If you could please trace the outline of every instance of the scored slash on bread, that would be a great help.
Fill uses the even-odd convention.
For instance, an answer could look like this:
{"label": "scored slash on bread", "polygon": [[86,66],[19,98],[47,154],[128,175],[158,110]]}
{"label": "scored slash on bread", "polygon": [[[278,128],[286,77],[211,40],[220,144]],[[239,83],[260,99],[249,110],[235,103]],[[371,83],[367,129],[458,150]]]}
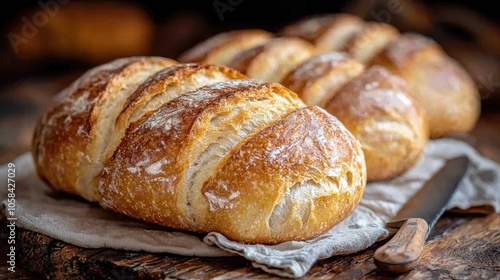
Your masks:
{"label": "scored slash on bread", "polygon": [[259,29],[246,29],[242,30],[239,30],[223,32],[211,37],[194,47],[184,52],[179,56],[178,61],[183,62],[190,62],[206,64],[217,64],[226,65],[238,54],[242,51],[264,43],[274,37],[274,35],[267,31]]}
{"label": "scored slash on bread", "polygon": [[309,107],[292,91],[277,83],[268,83],[248,78],[237,71],[221,65],[179,64],[169,59],[156,57],[133,57],[114,61],[90,70],[57,96],[52,108],[46,111],[37,125],[32,150],[38,174],[55,189],[64,191],[98,203],[104,208],[141,220],[177,229],[198,232],[218,231],[233,240],[241,242],[274,244],[291,240],[304,240],[315,237],[331,228],[349,215],[360,201],[366,182],[366,165],[360,143],[335,117],[318,107]]}
{"label": "scored slash on bread", "polygon": [[342,13],[336,14],[312,15],[288,24],[279,31],[277,35],[284,37],[298,37],[306,40],[314,44],[317,48],[318,53],[343,50],[347,42],[354,34],[356,34],[364,28],[365,22],[359,17],[354,15]]}
{"label": "scored slash on bread", "polygon": [[268,41],[263,44],[244,50],[234,57],[227,65],[255,79],[271,82],[278,82],[292,69],[297,65],[308,59],[314,55],[316,51],[314,46],[308,42],[299,38],[275,38]]}
{"label": "scored slash on bread", "polygon": [[360,74],[365,70],[365,66],[345,53],[337,52],[329,52],[312,57],[297,66],[288,73],[281,81],[283,85],[298,93],[300,98],[308,105],[317,105],[321,107],[325,106],[327,101],[345,84]]}

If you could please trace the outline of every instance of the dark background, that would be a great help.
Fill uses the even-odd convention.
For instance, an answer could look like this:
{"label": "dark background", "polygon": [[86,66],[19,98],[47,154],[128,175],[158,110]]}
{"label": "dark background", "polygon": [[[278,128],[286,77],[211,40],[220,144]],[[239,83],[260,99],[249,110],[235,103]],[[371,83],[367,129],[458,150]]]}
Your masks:
{"label": "dark background", "polygon": [[[477,81],[483,100],[494,100],[485,103],[486,107],[497,107],[497,103],[500,80],[499,68],[500,42],[500,33],[492,30],[498,31],[498,10],[494,8],[493,1],[469,1],[369,0],[318,1],[314,0],[279,0],[275,1],[223,0],[193,1],[188,0],[168,1],[91,1],[65,0],[60,3],[55,0],[13,1],[0,9],[0,18],[2,22],[0,26],[0,94],[10,85],[26,78],[39,77],[59,77],[71,80],[81,72],[95,65],[126,55],[159,55],[175,59],[178,55],[195,44],[220,32],[237,29],[250,28],[261,28],[273,32],[279,31],[284,25],[309,15],[341,12],[364,13],[362,17],[368,20],[379,20],[371,15],[387,13],[389,5],[408,3],[402,13],[391,16],[387,23],[392,24],[402,31],[415,31],[433,38],[453,57],[463,64]],[[92,41],[95,34],[114,31],[108,27],[113,24],[119,32],[134,32],[133,24],[126,16],[119,22],[114,21],[108,22],[101,17],[94,19],[91,12],[85,11],[87,22],[96,21],[93,26],[87,27],[80,23],[66,22],[64,28],[55,29],[49,26],[61,15],[57,13],[49,19],[51,23],[40,27],[34,39],[29,39],[32,51],[38,49],[45,50],[33,53],[14,52],[8,34],[18,34],[24,17],[32,21],[32,14],[43,10],[40,5],[51,3],[58,3],[60,9],[83,2],[95,4],[95,10],[100,10],[99,6],[104,2],[132,5],[148,18],[153,37],[147,42],[138,42],[147,46],[147,51],[142,49],[128,53],[114,53],[112,42],[106,42],[107,48],[96,47],[97,59],[81,53],[61,52],[61,49],[47,47],[56,39],[67,40],[66,44],[79,44],[81,50],[86,44],[97,43]],[[87,28],[95,28],[93,32],[85,31],[89,41],[72,42],[71,32],[77,34]],[[410,25],[403,25],[401,21],[413,16],[419,19]],[[58,34],[61,29],[71,33]],[[106,28],[99,28],[101,21]]]}
{"label": "dark background", "polygon": [[[134,3],[140,6],[152,16],[159,23],[163,22],[166,18],[180,10],[194,10],[200,13],[212,24],[218,27],[227,28],[235,25],[258,26],[268,28],[273,28],[288,21],[304,15],[315,13],[338,12],[345,8],[347,3],[354,1],[336,0],[325,1],[317,0],[271,0],[267,1],[243,0],[233,0],[232,2],[225,0],[219,1],[225,3],[238,3],[233,11],[224,14],[225,19],[221,22],[214,8],[214,1],[210,0],[204,1],[179,0],[173,1],[152,1],[120,1],[123,2]],[[480,13],[494,20],[498,20],[498,9],[495,8],[494,1],[482,1],[460,0],[450,1],[438,0],[428,1],[409,0],[416,2],[421,2],[425,4],[446,3],[464,6]],[[3,6],[0,12],[0,17],[6,22],[14,20],[26,9],[37,6],[38,1],[10,1],[8,7]],[[93,2],[91,1],[82,1],[74,0],[70,2]],[[45,3],[49,0],[41,0]],[[104,2],[102,1],[92,1],[95,2]]]}

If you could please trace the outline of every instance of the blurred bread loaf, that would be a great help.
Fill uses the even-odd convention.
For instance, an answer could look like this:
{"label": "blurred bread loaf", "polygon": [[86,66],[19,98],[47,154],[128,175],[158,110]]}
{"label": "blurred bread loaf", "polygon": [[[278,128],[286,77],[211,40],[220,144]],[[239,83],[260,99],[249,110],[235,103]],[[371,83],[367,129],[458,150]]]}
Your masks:
{"label": "blurred bread loaf", "polygon": [[373,64],[382,65],[404,78],[408,83],[412,94],[425,108],[429,121],[431,138],[437,138],[467,132],[473,128],[479,117],[480,111],[480,98],[477,86],[471,77],[460,64],[446,54],[440,46],[434,41],[421,35],[413,33],[405,33],[387,47],[382,53],[373,60]]}
{"label": "blurred bread loaf", "polygon": [[[331,45],[330,51],[342,51],[348,53],[361,62],[367,65],[379,64],[405,79],[409,86],[410,92],[424,107],[429,119],[430,137],[435,138],[450,136],[456,134],[468,133],[474,126],[480,113],[480,98],[477,86],[469,74],[457,61],[452,58],[433,40],[425,36],[414,33],[400,33],[388,24],[365,21],[361,26],[344,37],[344,42],[339,43],[338,39],[330,39],[329,43],[325,43],[324,33],[314,30],[328,30],[333,33],[335,29],[343,30],[347,27],[338,24],[332,20],[328,21],[324,18],[344,18],[345,14],[310,16],[306,19],[298,20],[283,28],[280,33],[286,36],[298,36],[316,42],[321,42],[321,46]],[[309,30],[308,26],[316,26]]]}
{"label": "blurred bread loaf", "polygon": [[238,71],[221,65],[181,63],[162,57],[128,57],[109,62],[88,71],[58,95],[37,124],[32,144],[32,152],[38,175],[54,188],[99,203],[102,207],[141,220],[177,229],[198,232],[216,231],[237,242],[274,244],[286,241],[311,239],[328,230],[348,216],[360,202],[366,182],[366,165],[360,143],[339,120],[317,106],[306,106],[295,93],[278,83],[268,83],[248,78]]}
{"label": "blurred bread loaf", "polygon": [[485,16],[477,11],[468,6],[449,2],[451,3],[437,3],[432,6],[432,16],[435,22],[436,26],[435,30],[440,31],[435,37],[437,41],[443,48],[446,52],[464,66],[475,82],[481,95],[481,106],[486,110],[498,110],[500,107],[500,84],[496,81],[500,81],[500,23],[493,18]]}
{"label": "blurred bread loaf", "polygon": [[16,41],[14,50],[18,59],[31,62],[48,58],[54,58],[74,60],[93,65],[103,63],[119,57],[150,54],[155,28],[153,21],[147,13],[139,6],[131,3],[121,2],[71,2],[65,3],[57,3],[53,6],[43,9],[38,6],[32,11],[26,11],[23,21],[15,21],[9,32],[23,38]]}
{"label": "blurred bread loaf", "polygon": [[336,14],[319,15],[306,17],[295,22],[291,23],[278,32],[279,35],[285,37],[298,37],[307,40],[315,45],[318,53],[335,51],[348,53],[356,59],[364,63],[371,61],[373,57],[389,43],[399,36],[399,31],[391,25],[378,22],[366,22],[359,17],[351,14],[340,13]]}

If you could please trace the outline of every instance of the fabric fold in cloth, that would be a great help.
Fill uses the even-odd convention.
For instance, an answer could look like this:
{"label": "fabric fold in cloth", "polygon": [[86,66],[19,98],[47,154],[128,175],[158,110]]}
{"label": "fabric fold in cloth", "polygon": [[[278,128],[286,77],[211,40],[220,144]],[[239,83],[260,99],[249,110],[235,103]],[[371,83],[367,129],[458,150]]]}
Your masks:
{"label": "fabric fold in cloth", "polygon": [[[87,248],[104,248],[150,252],[155,253],[169,253],[187,256],[219,257],[239,255],[251,261],[254,266],[272,274],[292,278],[304,276],[316,261],[333,256],[353,253],[368,248],[380,237],[388,233],[383,224],[394,215],[409,197],[423,185],[443,164],[446,159],[461,155],[467,155],[471,161],[469,168],[447,208],[467,209],[476,206],[489,206],[496,212],[500,212],[500,165],[482,156],[469,145],[461,141],[450,139],[437,139],[429,142],[419,162],[409,171],[393,180],[369,183],[366,188],[362,201],[349,217],[324,234],[313,239],[305,241],[291,241],[275,245],[245,244],[231,241],[219,233],[212,232],[202,236],[173,230],[133,220],[127,217],[104,210],[97,205],[56,193],[37,177],[30,154],[24,154],[12,162],[16,165],[15,214],[17,226],[47,235],[51,237],[68,243]],[[6,182],[8,165],[0,166],[0,180]],[[0,193],[4,210],[7,206],[7,189],[3,188]]]}

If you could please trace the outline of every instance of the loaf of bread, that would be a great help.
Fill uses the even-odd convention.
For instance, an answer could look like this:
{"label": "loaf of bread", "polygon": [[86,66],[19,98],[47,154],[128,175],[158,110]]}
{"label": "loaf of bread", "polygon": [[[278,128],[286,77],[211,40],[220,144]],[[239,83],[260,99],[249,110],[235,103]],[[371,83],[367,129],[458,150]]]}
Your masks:
{"label": "loaf of bread", "polygon": [[382,66],[373,66],[366,69],[362,64],[345,53],[329,52],[314,57],[306,61],[292,70],[282,81],[283,85],[298,93],[300,98],[308,105],[319,105],[338,118],[361,143],[366,160],[368,181],[372,181],[389,179],[399,175],[406,171],[414,165],[422,153],[429,136],[427,119],[423,107],[411,96],[406,82],[401,78],[391,73]]}
{"label": "loaf of bread", "polygon": [[59,3],[48,1],[37,5],[32,5],[34,9],[16,17],[15,25],[9,30],[11,35],[16,34],[14,49],[16,58],[28,65],[32,65],[34,61],[41,61],[45,59],[59,59],[82,62],[93,65],[100,64],[119,57],[151,54],[156,29],[154,21],[146,11],[139,5],[130,2],[106,1],[66,1]]}
{"label": "loaf of bread", "polygon": [[278,32],[284,36],[299,37],[315,43],[319,52],[340,51],[347,53],[366,65],[381,65],[405,79],[409,86],[411,94],[423,105],[428,117],[431,138],[439,138],[471,131],[477,121],[480,111],[480,97],[477,87],[471,76],[434,41],[427,37],[414,33],[407,33],[401,34],[393,27],[385,23],[365,22],[357,16],[345,14],[311,16],[291,23]]}
{"label": "loaf of bread", "polygon": [[54,188],[100,204],[104,208],[141,220],[176,229],[197,232],[217,231],[238,242],[272,244],[292,240],[304,240],[320,235],[347,217],[359,203],[366,184],[366,165],[360,143],[339,120],[318,106],[306,106],[294,92],[279,84],[250,79],[234,69],[218,65],[183,63],[160,57],[129,57],[110,62],[90,70],[57,95],[52,106],[44,113],[36,127],[32,147],[32,152],[38,175]]}

